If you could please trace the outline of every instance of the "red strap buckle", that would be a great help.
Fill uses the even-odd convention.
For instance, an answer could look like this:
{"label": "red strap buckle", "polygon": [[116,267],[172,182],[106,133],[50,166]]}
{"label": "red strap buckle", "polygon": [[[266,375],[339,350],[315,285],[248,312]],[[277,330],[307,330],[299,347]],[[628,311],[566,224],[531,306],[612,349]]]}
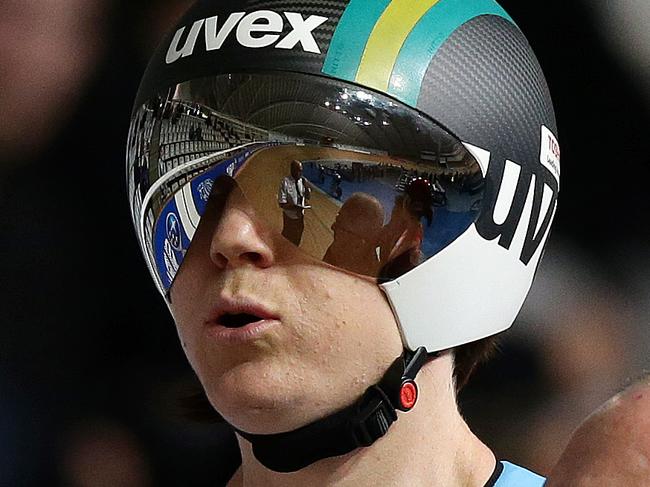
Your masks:
{"label": "red strap buckle", "polygon": [[400,404],[400,409],[403,411],[408,411],[413,408],[417,401],[418,393],[417,386],[413,380],[407,380],[402,383],[400,390],[399,396]]}

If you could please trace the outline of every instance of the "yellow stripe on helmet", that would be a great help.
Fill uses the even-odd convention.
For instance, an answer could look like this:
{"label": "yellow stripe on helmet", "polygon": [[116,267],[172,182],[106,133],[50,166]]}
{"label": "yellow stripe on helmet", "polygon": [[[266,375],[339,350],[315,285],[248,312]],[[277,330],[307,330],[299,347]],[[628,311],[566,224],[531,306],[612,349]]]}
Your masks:
{"label": "yellow stripe on helmet", "polygon": [[414,27],[430,8],[441,0],[393,0],[383,12],[371,33],[361,60],[355,81],[361,84],[387,92],[392,71],[403,44]]}

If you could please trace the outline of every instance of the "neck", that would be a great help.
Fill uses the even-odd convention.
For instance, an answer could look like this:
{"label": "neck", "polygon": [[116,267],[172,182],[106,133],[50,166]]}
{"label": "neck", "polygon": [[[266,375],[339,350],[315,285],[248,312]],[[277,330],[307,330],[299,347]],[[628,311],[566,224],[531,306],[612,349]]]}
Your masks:
{"label": "neck", "polygon": [[495,461],[493,454],[469,429],[457,409],[454,388],[451,378],[453,363],[451,354],[446,354],[424,366],[418,376],[417,381],[420,392],[418,402],[411,412],[401,413],[386,435],[368,448],[360,448],[346,455],[319,461],[297,472],[286,474],[270,471],[260,464],[253,455],[250,444],[238,436],[242,457],[242,466],[229,485],[233,487],[257,487],[320,485],[327,486],[353,486],[398,485],[441,487],[483,487],[494,469]]}

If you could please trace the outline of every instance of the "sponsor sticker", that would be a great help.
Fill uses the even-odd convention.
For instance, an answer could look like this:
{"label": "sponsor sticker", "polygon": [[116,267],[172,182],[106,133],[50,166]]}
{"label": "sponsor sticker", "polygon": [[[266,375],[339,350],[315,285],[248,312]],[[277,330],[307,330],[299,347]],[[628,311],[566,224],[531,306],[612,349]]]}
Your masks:
{"label": "sponsor sticker", "polygon": [[546,126],[542,125],[541,130],[541,142],[540,163],[544,166],[553,174],[557,181],[559,189],[560,179],[560,146],[555,136]]}
{"label": "sponsor sticker", "polygon": [[167,279],[168,285],[171,285],[171,283],[174,279],[179,267],[178,261],[176,257],[176,253],[172,247],[169,240],[167,238],[164,243],[163,254],[164,263],[165,269],[165,276]]}
{"label": "sponsor sticker", "polygon": [[206,203],[208,200],[211,193],[214,181],[213,179],[205,179],[198,184],[197,189],[200,198],[202,202]]}
{"label": "sponsor sticker", "polygon": [[175,213],[171,212],[167,215],[165,224],[166,232],[166,240],[174,250],[181,251],[181,242],[180,223],[178,218]]}

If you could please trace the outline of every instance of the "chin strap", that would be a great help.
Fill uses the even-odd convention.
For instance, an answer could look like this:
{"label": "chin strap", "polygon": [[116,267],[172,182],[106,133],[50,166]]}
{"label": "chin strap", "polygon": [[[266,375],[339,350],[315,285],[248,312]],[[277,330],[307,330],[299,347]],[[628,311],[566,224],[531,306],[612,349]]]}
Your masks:
{"label": "chin strap", "polygon": [[413,380],[427,359],[426,349],[422,347],[413,352],[406,351],[394,361],[379,383],[369,387],[360,399],[347,408],[292,431],[268,435],[257,435],[244,432],[234,428],[236,432],[251,443],[255,457],[266,467],[277,472],[294,472],[322,459],[346,454],[357,448],[370,446],[377,440],[385,435],[392,423],[397,420],[397,410],[407,412],[415,405],[418,394],[417,386]]}

